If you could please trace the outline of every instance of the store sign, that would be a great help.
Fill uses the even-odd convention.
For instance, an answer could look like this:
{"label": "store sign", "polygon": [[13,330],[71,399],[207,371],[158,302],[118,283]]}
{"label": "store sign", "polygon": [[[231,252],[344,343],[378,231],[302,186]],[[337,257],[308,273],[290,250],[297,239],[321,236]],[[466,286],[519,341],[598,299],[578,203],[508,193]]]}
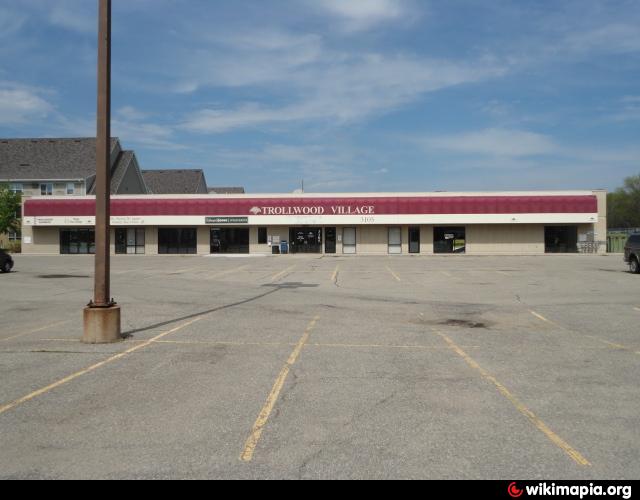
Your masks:
{"label": "store sign", "polygon": [[224,224],[248,224],[248,217],[205,217],[205,224],[211,225]]}
{"label": "store sign", "polygon": [[141,217],[116,216],[111,216],[111,224],[119,226],[139,226],[146,225],[145,219]]}
{"label": "store sign", "polygon": [[350,206],[337,205],[329,207],[317,206],[290,206],[262,207],[254,206],[248,211],[254,215],[263,215],[272,216],[293,215],[297,216],[302,215],[306,216],[313,215],[371,215],[375,214],[375,207],[370,205],[360,206]]}

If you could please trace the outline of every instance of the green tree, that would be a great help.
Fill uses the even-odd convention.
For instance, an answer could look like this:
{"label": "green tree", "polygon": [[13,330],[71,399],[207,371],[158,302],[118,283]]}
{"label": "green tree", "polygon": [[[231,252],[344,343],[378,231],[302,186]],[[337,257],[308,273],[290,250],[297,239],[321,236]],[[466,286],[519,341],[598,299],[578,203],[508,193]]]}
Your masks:
{"label": "green tree", "polygon": [[626,178],[622,187],[611,193],[607,196],[608,214],[608,224],[610,228],[631,228],[640,227],[640,174]]}
{"label": "green tree", "polygon": [[19,232],[21,225],[20,221],[21,205],[21,195],[18,193],[13,193],[5,183],[4,185],[0,185],[0,234],[11,232]]}

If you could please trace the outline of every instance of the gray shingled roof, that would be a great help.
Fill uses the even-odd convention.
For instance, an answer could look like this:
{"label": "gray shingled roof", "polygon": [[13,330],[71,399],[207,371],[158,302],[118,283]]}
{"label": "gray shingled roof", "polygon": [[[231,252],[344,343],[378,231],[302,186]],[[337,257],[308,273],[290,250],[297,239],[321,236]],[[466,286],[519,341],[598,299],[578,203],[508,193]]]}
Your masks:
{"label": "gray shingled roof", "polygon": [[[118,193],[120,185],[135,155],[134,151],[122,151],[118,157],[115,164],[112,169],[111,176],[111,193]],[[95,175],[92,175],[90,186],[88,182],[87,192],[91,194],[95,194]]]}
{"label": "gray shingled roof", "polygon": [[150,194],[199,194],[206,193],[206,182],[204,178],[204,172],[199,169],[192,170],[180,169],[174,170],[142,170],[143,177]]}
{"label": "gray shingled roof", "polygon": [[245,187],[209,187],[207,191],[211,194],[245,194]]}
{"label": "gray shingled roof", "polygon": [[[96,138],[91,138],[70,139],[0,139],[0,180],[69,180],[86,179],[95,175],[96,153]],[[115,137],[111,142],[112,151],[118,142]]]}

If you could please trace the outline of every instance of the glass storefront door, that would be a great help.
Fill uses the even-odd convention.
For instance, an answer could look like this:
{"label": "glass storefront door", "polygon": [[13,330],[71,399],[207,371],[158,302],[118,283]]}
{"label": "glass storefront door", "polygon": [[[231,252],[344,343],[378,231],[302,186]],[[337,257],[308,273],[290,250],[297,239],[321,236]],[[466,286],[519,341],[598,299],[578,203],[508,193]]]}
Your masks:
{"label": "glass storefront door", "polygon": [[325,230],[325,254],[336,254],[336,245],[337,231],[335,227],[326,227]]}
{"label": "glass storefront door", "polygon": [[322,253],[322,228],[306,227],[299,227],[297,228],[290,228],[290,253]]}
{"label": "glass storefront door", "polygon": [[434,227],[434,253],[466,253],[466,227]]}
{"label": "glass storefront door", "polygon": [[420,253],[420,227],[409,227],[409,253],[414,254]]}
{"label": "glass storefront door", "polygon": [[117,228],[115,232],[115,248],[116,254],[145,254],[145,228]]}

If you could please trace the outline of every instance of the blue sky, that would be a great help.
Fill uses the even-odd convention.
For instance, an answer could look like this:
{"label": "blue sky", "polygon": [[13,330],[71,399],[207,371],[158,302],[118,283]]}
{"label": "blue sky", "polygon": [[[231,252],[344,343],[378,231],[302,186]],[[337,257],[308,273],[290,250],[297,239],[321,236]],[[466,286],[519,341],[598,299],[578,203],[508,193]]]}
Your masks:
{"label": "blue sky", "polygon": [[[381,0],[113,0],[113,131],[128,149],[135,149],[142,168],[204,168],[210,185],[243,185],[251,192],[291,192],[303,177],[308,192],[616,188],[625,176],[640,173],[640,1]],[[0,0],[0,137],[87,136],[95,135],[95,77],[97,0]]]}

